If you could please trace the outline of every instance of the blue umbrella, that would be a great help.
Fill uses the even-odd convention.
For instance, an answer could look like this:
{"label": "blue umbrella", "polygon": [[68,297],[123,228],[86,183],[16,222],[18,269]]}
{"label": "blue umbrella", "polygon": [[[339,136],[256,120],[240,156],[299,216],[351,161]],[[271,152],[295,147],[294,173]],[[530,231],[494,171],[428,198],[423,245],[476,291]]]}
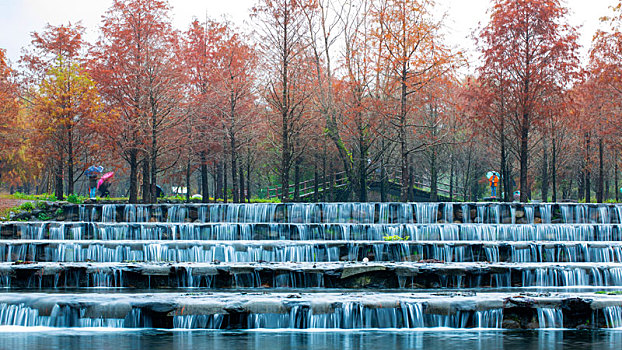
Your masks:
{"label": "blue umbrella", "polygon": [[92,177],[97,175],[99,173],[103,172],[103,168],[102,166],[98,166],[92,165],[85,171],[85,175],[88,177]]}

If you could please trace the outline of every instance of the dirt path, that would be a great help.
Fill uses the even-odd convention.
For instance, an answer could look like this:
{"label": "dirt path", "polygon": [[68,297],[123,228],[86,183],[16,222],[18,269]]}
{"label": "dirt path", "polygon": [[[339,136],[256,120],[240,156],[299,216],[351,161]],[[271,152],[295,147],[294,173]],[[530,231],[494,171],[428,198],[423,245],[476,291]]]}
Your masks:
{"label": "dirt path", "polygon": [[9,209],[20,205],[26,202],[28,202],[28,200],[15,199],[11,198],[4,198],[0,197],[0,215],[4,215]]}

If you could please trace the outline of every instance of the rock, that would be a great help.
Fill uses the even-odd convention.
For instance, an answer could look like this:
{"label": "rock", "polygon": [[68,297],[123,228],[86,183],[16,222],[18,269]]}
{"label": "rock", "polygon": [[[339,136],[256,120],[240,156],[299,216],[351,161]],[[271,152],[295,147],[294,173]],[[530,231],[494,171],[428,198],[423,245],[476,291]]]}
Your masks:
{"label": "rock", "polygon": [[374,265],[370,265],[372,266],[362,266],[348,267],[344,267],[341,275],[341,279],[344,279],[353,276],[370,272],[377,271],[382,271],[386,270],[386,266]]}
{"label": "rock", "polygon": [[515,218],[517,218],[517,219],[525,217],[525,213],[524,210],[520,209],[517,209],[515,212]]}
{"label": "rock", "polygon": [[521,327],[520,322],[516,321],[517,320],[504,319],[502,323],[502,328],[507,329],[521,329]]}
{"label": "rock", "polygon": [[534,223],[539,224],[543,223],[542,222],[542,219],[539,217],[535,217],[534,219]]}
{"label": "rock", "polygon": [[528,329],[536,329],[540,328],[540,326],[539,322],[534,320],[534,321],[528,323],[527,326]]}
{"label": "rock", "polygon": [[441,264],[446,263],[442,260],[434,259],[421,259],[423,260],[419,260],[418,263],[426,263]]}

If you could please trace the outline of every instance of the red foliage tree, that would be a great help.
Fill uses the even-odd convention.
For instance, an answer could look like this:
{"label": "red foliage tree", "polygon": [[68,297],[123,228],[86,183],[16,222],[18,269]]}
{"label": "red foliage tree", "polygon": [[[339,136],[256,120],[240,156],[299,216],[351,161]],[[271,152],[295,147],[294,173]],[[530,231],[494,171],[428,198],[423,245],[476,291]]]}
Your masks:
{"label": "red foliage tree", "polygon": [[520,179],[521,201],[528,201],[529,135],[533,127],[541,122],[543,114],[538,112],[547,108],[547,96],[558,92],[567,86],[578,66],[576,51],[578,47],[576,30],[566,22],[567,10],[559,0],[493,0],[492,14],[489,24],[479,33],[484,61],[484,65],[480,70],[481,79],[498,81],[498,85],[506,92],[508,105],[511,111],[506,118],[511,125],[512,131],[519,143]]}
{"label": "red foliage tree", "polygon": [[176,53],[178,49],[177,36],[172,27],[169,15],[170,7],[166,0],[115,0],[110,8],[104,16],[100,39],[93,51],[93,76],[110,109],[119,116],[114,125],[114,132],[110,132],[111,125],[101,133],[107,136],[112,149],[120,154],[130,167],[129,201],[133,203],[137,202],[138,194],[138,178],[139,165],[142,165],[143,201],[148,202],[155,200],[157,174],[170,165],[162,163],[167,159],[166,155],[173,153],[181,146],[176,138],[182,134],[173,131],[181,124],[183,118],[178,107],[182,97],[183,87],[182,72],[178,65],[180,61]]}

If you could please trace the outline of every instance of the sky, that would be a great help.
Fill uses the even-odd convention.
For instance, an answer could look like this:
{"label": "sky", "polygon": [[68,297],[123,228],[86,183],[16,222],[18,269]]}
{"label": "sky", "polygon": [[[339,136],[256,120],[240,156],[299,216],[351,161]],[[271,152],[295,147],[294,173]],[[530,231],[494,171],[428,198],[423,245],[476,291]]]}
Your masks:
{"label": "sky", "polygon": [[[7,50],[7,56],[14,66],[19,59],[23,47],[30,45],[32,31],[41,31],[47,23],[57,25],[80,21],[87,28],[86,39],[93,42],[97,39],[101,17],[110,6],[113,0],[0,0],[0,48]],[[449,44],[464,51],[471,59],[476,60],[476,51],[470,34],[480,25],[487,23],[489,15],[487,11],[490,5],[490,0],[437,0],[437,16],[446,15],[446,37]],[[249,10],[257,0],[169,0],[173,8],[173,21],[176,28],[185,30],[194,17],[201,19],[208,17],[218,19],[224,16],[241,27],[249,26]],[[571,25],[580,26],[581,39],[580,43],[584,46],[583,55],[585,55],[590,44],[592,36],[600,25],[599,18],[610,13],[608,7],[614,4],[617,0],[565,0],[570,12]]]}

